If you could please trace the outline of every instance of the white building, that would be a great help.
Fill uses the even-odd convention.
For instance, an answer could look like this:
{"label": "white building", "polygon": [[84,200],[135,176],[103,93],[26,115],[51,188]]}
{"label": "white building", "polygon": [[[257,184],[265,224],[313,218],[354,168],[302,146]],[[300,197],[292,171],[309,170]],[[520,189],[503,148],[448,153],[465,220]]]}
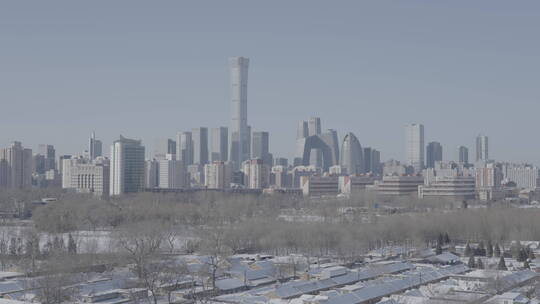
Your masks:
{"label": "white building", "polygon": [[473,199],[476,197],[475,184],[475,177],[469,176],[443,176],[441,177],[436,177],[435,180],[428,185],[423,185],[419,186],[418,191],[419,198],[433,197],[455,199]]}
{"label": "white building", "polygon": [[406,155],[407,165],[412,166],[416,172],[420,172],[424,166],[424,126],[421,124],[409,124],[405,126],[406,140]]}
{"label": "white building", "polygon": [[141,145],[141,141],[139,140],[127,139],[120,135],[120,139],[115,141],[111,147],[110,184],[110,195],[121,195],[126,193],[130,193],[142,191],[145,185],[145,147]]}
{"label": "white building", "polygon": [[67,169],[64,167],[64,174],[68,174],[70,180],[69,187],[63,187],[73,189],[79,193],[91,193],[97,196],[104,197],[109,195],[110,180],[109,182],[110,174],[110,167],[109,160],[102,157],[97,157],[95,161],[89,161],[88,159],[84,161],[81,159],[71,159],[69,166],[69,173],[66,173]]}
{"label": "white building", "polygon": [[539,184],[540,177],[540,173],[538,168],[533,166],[525,165],[510,165],[505,167],[504,178],[506,182],[514,182],[518,188],[533,190],[537,188]]}
{"label": "white building", "polygon": [[268,166],[264,165],[263,160],[259,159],[251,159],[243,163],[242,170],[244,174],[245,178],[244,183],[247,188],[252,189],[260,189],[267,188],[269,184],[270,171]]}
{"label": "white building", "polygon": [[11,144],[8,148],[0,149],[0,187],[15,188],[29,188],[32,184],[32,175],[33,159],[32,150],[23,147],[21,143],[16,141]]}

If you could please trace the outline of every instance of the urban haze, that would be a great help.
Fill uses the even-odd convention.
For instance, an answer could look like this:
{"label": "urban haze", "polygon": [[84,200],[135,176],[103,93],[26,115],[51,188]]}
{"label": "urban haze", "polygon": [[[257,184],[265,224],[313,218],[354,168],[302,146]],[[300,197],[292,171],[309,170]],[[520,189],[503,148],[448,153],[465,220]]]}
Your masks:
{"label": "urban haze", "polygon": [[0,10],[0,304],[69,303],[356,304],[540,304],[540,183],[540,145],[536,138],[536,122],[540,106],[538,90],[540,6],[537,2],[471,1],[333,1],[117,1],[5,1]]}

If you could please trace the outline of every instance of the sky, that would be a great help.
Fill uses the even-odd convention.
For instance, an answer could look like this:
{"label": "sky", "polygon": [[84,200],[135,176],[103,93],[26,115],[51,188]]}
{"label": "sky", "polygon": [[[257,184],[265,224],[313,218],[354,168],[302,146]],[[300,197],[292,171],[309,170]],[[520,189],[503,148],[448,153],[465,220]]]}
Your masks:
{"label": "sky", "polygon": [[444,160],[455,160],[457,145],[469,146],[469,158],[474,159],[474,138],[481,133],[490,137],[490,159],[540,163],[540,141],[538,135],[540,100],[540,1],[381,1],[280,1],[221,1],[144,1],[132,0],[54,1],[0,1],[0,147],[17,140],[34,149],[41,143],[54,144],[58,154],[76,154],[84,151],[92,130],[104,143],[105,152],[118,135],[142,139],[150,153],[157,138],[174,138],[177,132],[201,126],[214,127],[230,125],[230,101],[228,56],[250,57],[248,88],[248,122],[254,131],[270,131],[271,151],[276,156],[294,157],[297,122],[312,116],[321,116],[323,129],[336,129],[341,138],[346,132],[353,132],[363,145],[380,149],[382,159],[405,159],[405,123],[425,124],[425,142],[438,141],[444,145]]}

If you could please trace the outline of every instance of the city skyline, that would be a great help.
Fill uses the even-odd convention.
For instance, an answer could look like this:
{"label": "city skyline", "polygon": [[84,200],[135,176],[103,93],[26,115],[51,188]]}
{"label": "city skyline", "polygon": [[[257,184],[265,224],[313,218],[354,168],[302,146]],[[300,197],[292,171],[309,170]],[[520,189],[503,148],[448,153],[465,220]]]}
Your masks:
{"label": "city skyline", "polygon": [[[425,13],[418,15],[411,10],[402,16],[385,4],[350,4],[350,8],[326,7],[312,1],[309,10],[319,17],[324,11],[329,18],[301,17],[309,35],[297,36],[306,29],[298,24],[296,14],[305,4],[291,5],[291,15],[284,16],[282,24],[271,28],[276,34],[268,34],[269,25],[275,23],[249,4],[238,9],[217,5],[228,13],[226,18],[211,11],[210,17],[199,21],[189,16],[189,12],[204,9],[196,4],[174,5],[169,9],[137,5],[127,8],[132,15],[117,19],[105,15],[100,25],[94,28],[97,11],[89,3],[86,11],[74,4],[54,11],[37,3],[33,14],[22,13],[27,8],[11,3],[3,11],[14,12],[1,17],[8,26],[0,29],[8,47],[0,50],[6,68],[1,72],[0,99],[5,100],[1,123],[0,144],[5,147],[13,141],[21,141],[36,151],[39,143],[52,143],[61,154],[75,154],[81,151],[91,131],[95,130],[106,147],[120,134],[142,140],[149,154],[156,137],[175,138],[176,132],[199,126],[211,128],[230,125],[230,96],[227,57],[238,55],[250,57],[249,118],[253,129],[270,131],[272,154],[292,159],[294,152],[295,130],[299,119],[312,116],[320,117],[342,137],[347,132],[353,132],[363,145],[375,147],[382,152],[381,159],[403,159],[402,124],[418,121],[426,126],[426,141],[440,141],[445,151],[453,151],[459,144],[468,147],[473,160],[475,134],[484,133],[493,139],[490,143],[490,158],[519,162],[540,163],[540,143],[521,141],[524,136],[533,136],[530,124],[538,107],[536,83],[516,75],[535,76],[537,62],[526,59],[538,53],[540,46],[529,38],[538,20],[529,8],[491,2],[489,11],[482,4],[471,4],[468,10],[456,10],[453,4],[435,4],[425,7],[416,2],[400,5],[401,10],[409,6]],[[497,109],[510,103],[517,108],[530,109],[520,112],[521,120]],[[150,22],[136,26],[146,12],[159,14],[163,23]],[[438,21],[449,17],[463,20],[455,30]],[[369,32],[359,25],[375,25],[387,21],[386,25]],[[136,42],[143,37],[155,44],[150,49]],[[523,135],[518,137],[504,122],[509,120]],[[83,105],[87,114],[78,115],[70,110]],[[111,12],[122,11],[127,7],[115,3]],[[403,38],[393,37],[394,28],[402,29]],[[201,28],[195,32],[183,30],[182,25]],[[266,12],[277,14],[279,8],[269,5]],[[379,21],[369,15],[375,11],[381,13]],[[498,24],[500,15],[506,16],[508,23]],[[184,49],[185,42],[202,41]],[[39,56],[25,50],[40,48]],[[482,113],[489,109],[490,119],[482,118]],[[504,51],[495,54],[489,51],[496,47]],[[445,46],[462,45],[462,51]],[[415,47],[405,39],[409,39],[422,47]],[[125,42],[115,42],[119,36],[125,38]],[[527,48],[507,47],[526,44]],[[82,32],[89,41],[79,39]],[[245,15],[249,19],[232,18]],[[155,49],[163,50],[156,57]],[[490,39],[478,40],[478,35]]]}

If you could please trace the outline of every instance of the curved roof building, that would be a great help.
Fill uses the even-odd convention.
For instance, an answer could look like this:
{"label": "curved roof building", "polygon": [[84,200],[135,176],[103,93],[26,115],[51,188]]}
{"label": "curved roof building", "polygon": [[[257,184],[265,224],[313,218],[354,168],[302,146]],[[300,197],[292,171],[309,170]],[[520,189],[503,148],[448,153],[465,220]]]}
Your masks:
{"label": "curved roof building", "polygon": [[342,143],[341,154],[340,158],[341,162],[341,166],[346,169],[348,174],[360,174],[364,172],[363,163],[363,150],[357,137],[351,132],[350,132],[345,135]]}

